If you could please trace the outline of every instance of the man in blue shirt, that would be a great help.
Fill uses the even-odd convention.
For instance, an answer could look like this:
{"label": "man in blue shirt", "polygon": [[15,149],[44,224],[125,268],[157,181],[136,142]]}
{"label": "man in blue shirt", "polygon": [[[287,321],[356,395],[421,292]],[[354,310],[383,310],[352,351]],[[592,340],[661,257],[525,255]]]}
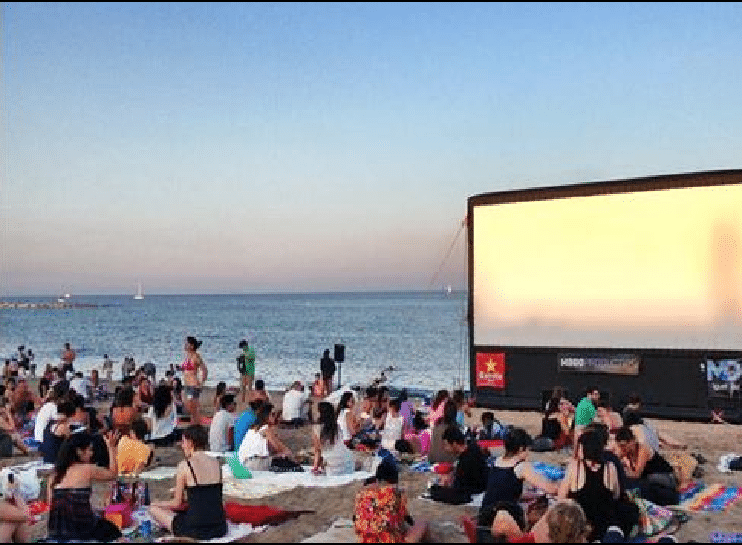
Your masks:
{"label": "man in blue shirt", "polygon": [[255,422],[257,413],[265,402],[261,399],[257,399],[249,403],[245,411],[242,412],[234,424],[234,450],[238,451],[241,444],[248,430]]}

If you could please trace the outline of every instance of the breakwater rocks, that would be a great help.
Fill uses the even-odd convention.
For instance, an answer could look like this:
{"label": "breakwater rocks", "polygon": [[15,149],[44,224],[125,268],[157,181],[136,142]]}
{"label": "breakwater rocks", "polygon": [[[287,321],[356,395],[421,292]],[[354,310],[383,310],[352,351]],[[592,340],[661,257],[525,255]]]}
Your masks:
{"label": "breakwater rocks", "polygon": [[95,308],[99,305],[82,303],[58,302],[32,302],[10,301],[0,301],[0,310],[9,309],[29,309],[48,310],[71,309]]}

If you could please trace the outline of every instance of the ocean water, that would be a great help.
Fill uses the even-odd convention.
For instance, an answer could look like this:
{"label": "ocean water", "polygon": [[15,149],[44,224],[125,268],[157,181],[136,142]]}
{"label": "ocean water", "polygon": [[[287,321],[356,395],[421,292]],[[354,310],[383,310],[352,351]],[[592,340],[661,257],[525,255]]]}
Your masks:
{"label": "ocean water", "polygon": [[[345,344],[345,360],[341,369],[343,385],[364,384],[391,365],[396,369],[389,374],[389,384],[425,390],[458,387],[468,388],[466,292],[393,292],[377,293],[211,295],[146,295],[144,300],[135,300],[130,296],[72,296],[70,303],[98,305],[94,308],[54,309],[0,309],[0,357],[10,358],[21,344],[34,351],[38,373],[49,363],[58,365],[64,342],[70,342],[77,353],[76,368],[86,371],[101,367],[103,355],[107,354],[115,361],[113,377],[120,378],[120,364],[125,356],[133,356],[138,366],[150,360],[157,366],[159,379],[170,365],[183,362],[185,337],[191,335],[203,341],[200,352],[209,370],[208,386],[223,380],[230,384],[238,384],[236,357],[240,354],[238,342],[245,337],[256,350],[256,378],[262,378],[270,389],[283,389],[295,379],[312,382],[324,349],[329,349],[332,357],[335,344]],[[25,297],[4,300],[54,303],[54,298]]]}

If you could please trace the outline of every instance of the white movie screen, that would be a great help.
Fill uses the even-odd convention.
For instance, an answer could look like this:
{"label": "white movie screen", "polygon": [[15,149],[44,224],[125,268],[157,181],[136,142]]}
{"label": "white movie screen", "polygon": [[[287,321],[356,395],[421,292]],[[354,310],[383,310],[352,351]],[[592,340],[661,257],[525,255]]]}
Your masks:
{"label": "white movie screen", "polygon": [[499,346],[742,350],[742,184],[685,188],[474,206],[472,215],[474,344]]}

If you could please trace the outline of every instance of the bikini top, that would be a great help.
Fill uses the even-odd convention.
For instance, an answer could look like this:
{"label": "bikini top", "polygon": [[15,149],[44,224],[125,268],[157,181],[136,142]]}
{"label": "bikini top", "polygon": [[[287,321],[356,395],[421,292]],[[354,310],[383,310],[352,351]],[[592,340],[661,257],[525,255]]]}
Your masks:
{"label": "bikini top", "polygon": [[183,363],[181,367],[182,367],[183,371],[195,371],[196,367],[189,358],[185,358]]}

